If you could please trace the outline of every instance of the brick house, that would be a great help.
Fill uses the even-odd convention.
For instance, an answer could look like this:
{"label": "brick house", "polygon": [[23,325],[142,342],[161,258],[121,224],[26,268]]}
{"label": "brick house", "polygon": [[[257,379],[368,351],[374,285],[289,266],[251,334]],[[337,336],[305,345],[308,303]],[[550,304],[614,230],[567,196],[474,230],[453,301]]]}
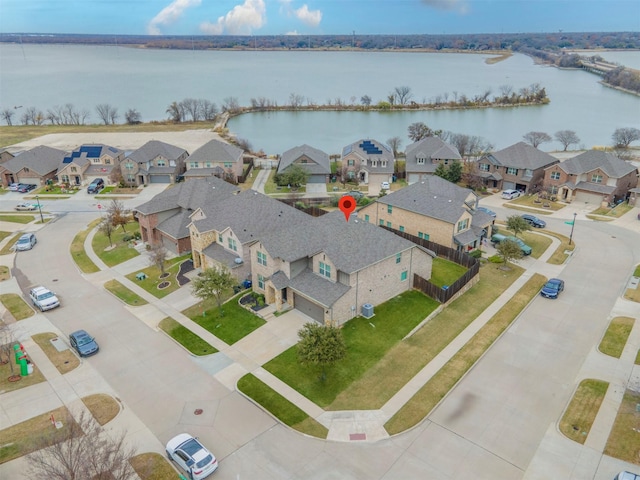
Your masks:
{"label": "brick house", "polygon": [[486,154],[478,160],[478,175],[486,187],[500,189],[514,189],[533,193],[539,191],[542,187],[544,176],[544,169],[559,162],[556,158],[524,142],[520,142],[502,150],[492,153]]}
{"label": "brick house", "polygon": [[186,161],[186,171],[184,174],[185,179],[200,178],[214,176],[234,183],[238,183],[238,178],[242,176],[243,172],[243,150],[233,145],[214,139],[206,143],[193,152]]}
{"label": "brick house", "polygon": [[45,146],[39,146],[32,149],[19,153],[15,157],[7,159],[0,166],[0,176],[3,186],[6,187],[12,183],[17,183],[34,184],[38,186],[44,186],[48,180],[55,181],[58,168],[65,156],[65,152],[57,149]]}
{"label": "brick house", "polygon": [[345,180],[355,180],[361,185],[367,185],[369,195],[375,195],[379,194],[382,181],[391,183],[394,170],[395,158],[391,150],[385,145],[375,140],[360,140],[343,148],[341,157],[342,165],[341,177]]}
{"label": "brick house", "polygon": [[298,165],[305,169],[309,174],[308,183],[328,183],[331,175],[331,168],[329,154],[305,144],[285,151],[282,155],[277,170],[277,174],[282,174],[292,165]]}
{"label": "brick house", "polygon": [[59,165],[57,173],[58,182],[73,185],[82,185],[91,183],[95,178],[102,178],[105,182],[105,184],[109,184],[111,175],[114,169],[119,169],[120,162],[124,159],[124,151],[113,147],[101,144],[83,145],[66,155],[62,160]]}
{"label": "brick house", "polygon": [[422,180],[429,175],[433,175],[439,164],[448,165],[453,162],[463,160],[456,147],[445,142],[438,137],[427,137],[408,146],[405,151],[406,159],[405,165],[406,175],[406,179],[409,184],[412,184]]}
{"label": "brick house", "polygon": [[145,185],[153,183],[175,183],[178,177],[184,173],[185,169],[185,160],[188,156],[188,152],[185,149],[156,140],[151,140],[136,150],[130,153],[120,165],[120,169],[123,181],[126,185],[133,186]]}
{"label": "brick house", "polygon": [[579,201],[600,206],[617,201],[629,198],[629,194],[638,184],[638,169],[633,165],[607,152],[596,150],[590,150],[544,169],[544,189],[565,202]]}
{"label": "brick house", "polygon": [[394,234],[352,217],[347,223],[342,212],[334,212],[313,219],[303,228],[291,223],[287,228],[275,230],[264,236],[250,246],[251,270],[254,291],[264,293],[267,304],[275,304],[277,312],[293,307],[320,323],[339,325],[363,313],[363,305],[375,306],[411,289],[413,273],[429,280],[434,254]]}
{"label": "brick house", "polygon": [[490,235],[490,230],[494,220],[490,215],[478,210],[478,197],[472,190],[460,187],[435,175],[429,175],[421,181],[381,197],[374,202],[360,209],[357,214],[359,218],[367,223],[386,226],[455,249],[467,251],[480,247],[482,239]]}
{"label": "brick house", "polygon": [[192,250],[188,226],[191,222],[190,215],[203,204],[214,204],[230,195],[239,192],[236,187],[224,181],[214,177],[203,179],[197,179],[187,182],[181,183],[158,194],[149,201],[134,208],[134,214],[139,223],[140,232],[143,241],[152,244],[162,243],[169,251],[178,254],[183,254]]}

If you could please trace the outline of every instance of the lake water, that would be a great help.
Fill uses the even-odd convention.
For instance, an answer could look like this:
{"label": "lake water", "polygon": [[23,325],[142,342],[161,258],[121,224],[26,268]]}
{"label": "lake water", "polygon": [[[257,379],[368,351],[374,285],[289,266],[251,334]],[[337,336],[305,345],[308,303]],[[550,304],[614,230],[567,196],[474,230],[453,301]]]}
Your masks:
{"label": "lake water", "polygon": [[[137,109],[146,121],[167,118],[166,110],[169,103],[189,97],[208,99],[220,105],[225,97],[236,97],[242,105],[248,105],[251,98],[264,97],[283,105],[293,92],[320,104],[338,98],[348,103],[368,94],[375,102],[385,99],[396,86],[410,86],[416,101],[428,100],[445,93],[473,96],[489,89],[498,94],[499,86],[507,84],[518,89],[537,82],[545,87],[552,103],[544,106],[490,109],[383,113],[331,112],[264,113],[244,115],[230,120],[229,129],[240,137],[248,139],[254,147],[272,154],[305,143],[332,153],[339,153],[343,146],[363,137],[375,138],[383,142],[394,135],[403,138],[403,147],[409,143],[406,134],[409,123],[423,121],[433,128],[482,136],[500,149],[518,141],[527,131],[537,130],[551,134],[560,129],[576,130],[584,147],[609,144],[615,128],[629,126],[640,128],[640,98],[599,85],[597,76],[583,72],[536,65],[529,57],[518,55],[492,65],[485,63],[487,55],[361,52],[267,52],[251,51],[241,52],[148,50],[119,47],[64,45],[0,45],[0,108],[11,106],[34,107],[43,110],[68,103],[91,112],[91,121],[96,122],[95,106],[105,102],[117,107],[121,115],[129,108]],[[613,52],[622,64],[621,56],[639,52]],[[554,142],[542,146],[546,151],[560,146]]]}

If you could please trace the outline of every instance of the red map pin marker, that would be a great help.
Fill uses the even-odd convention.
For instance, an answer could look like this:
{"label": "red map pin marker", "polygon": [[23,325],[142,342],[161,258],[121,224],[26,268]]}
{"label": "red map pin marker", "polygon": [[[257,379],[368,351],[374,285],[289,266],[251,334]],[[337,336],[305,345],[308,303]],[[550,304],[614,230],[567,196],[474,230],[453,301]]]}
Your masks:
{"label": "red map pin marker", "polygon": [[348,222],[351,214],[356,208],[356,202],[354,198],[350,196],[343,196],[339,201],[338,205],[341,211],[344,213],[346,221]]}

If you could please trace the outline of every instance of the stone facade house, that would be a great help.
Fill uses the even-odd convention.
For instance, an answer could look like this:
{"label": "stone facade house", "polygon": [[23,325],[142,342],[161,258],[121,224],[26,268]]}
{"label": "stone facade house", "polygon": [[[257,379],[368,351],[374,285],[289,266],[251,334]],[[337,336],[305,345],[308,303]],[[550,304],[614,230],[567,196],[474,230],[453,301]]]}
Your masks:
{"label": "stone facade house", "polygon": [[58,182],[65,184],[75,185],[79,186],[91,183],[95,178],[102,178],[106,184],[111,183],[112,170],[120,168],[120,163],[124,158],[125,152],[117,148],[101,144],[94,145],[83,145],[66,155],[62,160],[59,165],[57,173]]}
{"label": "stone facade house", "polygon": [[277,174],[282,174],[292,165],[298,165],[305,169],[309,174],[308,183],[328,183],[331,175],[331,168],[329,154],[305,144],[285,151],[282,155],[277,170]]}
{"label": "stone facade house", "polygon": [[310,223],[303,228],[291,223],[288,228],[275,230],[263,236],[250,246],[251,270],[254,291],[264,293],[267,304],[275,304],[277,311],[295,308],[320,323],[339,325],[363,313],[363,307],[371,308],[411,289],[414,273],[428,280],[431,276],[433,253],[426,250],[390,232],[353,217],[347,223],[342,212],[333,212],[316,218],[311,218]]}
{"label": "stone facade house", "polygon": [[633,165],[607,152],[596,150],[590,150],[544,169],[544,189],[549,193],[557,196],[559,200],[567,202],[577,201],[600,206],[629,198],[630,191],[638,186],[638,169]]}
{"label": "stone facade house", "polygon": [[189,155],[185,149],[156,140],[152,140],[130,153],[120,165],[120,169],[123,181],[127,186],[136,186],[157,183],[175,183],[178,177],[185,172],[185,160]]}
{"label": "stone facade house", "polygon": [[427,137],[408,146],[405,151],[406,159],[405,165],[406,175],[406,179],[409,184],[412,184],[422,180],[429,175],[433,175],[439,164],[449,165],[451,163],[457,161],[462,161],[462,157],[456,147],[445,142],[438,137]]}
{"label": "stone facade house", "polygon": [[142,241],[152,244],[161,243],[170,251],[176,254],[182,254],[192,250],[188,226],[191,222],[190,217],[195,210],[206,204],[214,204],[238,192],[238,188],[229,183],[214,177],[202,179],[197,179],[187,182],[181,183],[158,194],[150,201],[140,205],[134,209],[134,214],[139,223]]}
{"label": "stone facade house", "polygon": [[186,161],[186,171],[184,174],[185,179],[200,178],[214,176],[234,183],[238,183],[238,178],[242,176],[243,172],[243,150],[233,145],[215,139],[206,143],[193,152]]}
{"label": "stone facade house", "polygon": [[465,251],[480,247],[482,239],[489,236],[494,220],[490,215],[478,210],[478,197],[473,191],[458,186],[435,175],[430,175],[423,180],[379,198],[374,202],[360,209],[357,214],[359,219],[374,225],[382,225],[452,248]]}
{"label": "stone facade house", "polygon": [[342,165],[341,175],[344,180],[355,180],[361,185],[367,185],[369,195],[375,195],[379,194],[382,182],[387,182],[391,183],[394,171],[395,158],[391,150],[385,145],[375,140],[359,140],[343,148],[341,157]]}
{"label": "stone facade house", "polygon": [[524,142],[520,142],[502,150],[484,155],[478,161],[478,175],[485,186],[502,190],[513,189],[534,193],[542,189],[544,177],[544,169],[559,162],[556,158]]}
{"label": "stone facade house", "polygon": [[7,187],[10,183],[17,183],[34,184],[38,186],[42,186],[46,184],[48,180],[55,181],[58,168],[65,156],[65,152],[57,149],[45,146],[39,146],[32,149],[19,153],[14,157],[7,160],[0,165],[0,176],[3,186]]}

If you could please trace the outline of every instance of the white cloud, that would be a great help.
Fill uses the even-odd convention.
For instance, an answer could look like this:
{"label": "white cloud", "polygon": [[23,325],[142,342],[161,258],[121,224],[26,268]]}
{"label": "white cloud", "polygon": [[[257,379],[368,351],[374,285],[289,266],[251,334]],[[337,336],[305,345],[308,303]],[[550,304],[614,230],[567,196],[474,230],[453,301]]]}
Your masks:
{"label": "white cloud", "polygon": [[187,8],[201,5],[201,0],[175,0],[160,11],[149,23],[147,27],[147,30],[150,35],[161,35],[160,27],[168,25],[173,23],[179,19]]}
{"label": "white cloud", "polygon": [[465,0],[421,0],[426,5],[438,9],[442,10],[455,11],[464,14],[468,12],[469,10],[468,2]]}
{"label": "white cloud", "polygon": [[237,5],[230,11],[226,15],[219,17],[216,23],[208,22],[201,23],[200,30],[207,34],[219,35],[223,33],[234,34],[251,34],[253,29],[260,29],[266,22],[266,10],[264,0],[245,0],[243,4]]}
{"label": "white cloud", "polygon": [[315,10],[311,11],[305,3],[303,6],[295,10],[294,11],[294,15],[300,20],[307,25],[314,27],[318,26],[321,21],[322,17],[322,12],[319,10]]}
{"label": "white cloud", "polygon": [[286,32],[285,35],[292,36],[298,36],[299,34],[295,29],[294,31]]}

